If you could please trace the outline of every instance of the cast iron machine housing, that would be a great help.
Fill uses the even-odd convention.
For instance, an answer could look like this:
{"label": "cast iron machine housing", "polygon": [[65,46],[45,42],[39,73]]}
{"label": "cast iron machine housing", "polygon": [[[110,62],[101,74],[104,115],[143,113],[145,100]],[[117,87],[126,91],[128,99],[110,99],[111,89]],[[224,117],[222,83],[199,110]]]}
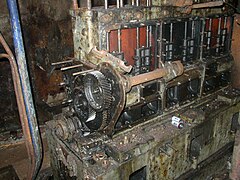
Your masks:
{"label": "cast iron machine housing", "polygon": [[[230,73],[233,59],[231,55],[231,42],[233,18],[233,10],[227,7],[220,1],[214,1],[205,3],[194,3],[190,1],[124,1],[120,0],[99,2],[89,1],[80,3],[80,9],[75,1],[75,7],[70,11],[72,18],[75,57],[69,61],[57,63],[58,68],[63,72],[65,89],[67,94],[67,99],[61,113],[55,116],[53,121],[48,122],[48,137],[55,177],[64,179],[68,177],[79,179],[169,179],[181,178],[184,173],[197,168],[199,164],[218,152],[231,148],[234,140],[234,131],[232,127],[232,119],[239,111],[239,93],[230,89]],[[181,125],[171,122],[172,117],[179,117]]]}

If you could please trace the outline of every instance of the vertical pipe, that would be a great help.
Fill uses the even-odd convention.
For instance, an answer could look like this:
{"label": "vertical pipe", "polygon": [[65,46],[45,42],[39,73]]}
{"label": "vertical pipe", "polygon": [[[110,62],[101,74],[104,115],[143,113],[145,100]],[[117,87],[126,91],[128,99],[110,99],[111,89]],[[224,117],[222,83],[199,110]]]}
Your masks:
{"label": "vertical pipe", "polygon": [[118,52],[121,53],[121,29],[118,29]]}
{"label": "vertical pipe", "polygon": [[42,159],[42,147],[40,134],[37,121],[32,95],[30,84],[30,81],[28,76],[28,72],[26,60],[24,47],[23,43],[22,34],[19,16],[18,8],[16,0],[7,0],[7,3],[10,16],[12,32],[13,34],[13,39],[18,67],[23,95],[24,99],[24,103],[26,108],[27,117],[30,130],[31,137],[32,143],[34,147],[34,153],[35,157],[32,157],[33,164],[32,171],[32,179],[36,178],[38,172],[40,168]]}
{"label": "vertical pipe", "polygon": [[92,1],[91,0],[87,0],[87,9],[91,10],[92,8]]}
{"label": "vertical pipe", "polygon": [[220,45],[221,31],[221,25],[222,19],[220,16],[218,19],[218,30],[217,34],[218,32],[217,38],[216,51],[216,53],[219,53],[220,51]]}
{"label": "vertical pipe", "polygon": [[117,2],[117,8],[120,8],[120,0],[116,0]]}
{"label": "vertical pipe", "polygon": [[226,28],[227,30],[227,18],[225,15],[224,20],[223,30],[222,39],[221,46],[224,47],[225,43],[225,41],[227,32]]}
{"label": "vertical pipe", "polygon": [[203,52],[204,42],[205,28],[206,20],[203,20],[201,24],[201,31],[200,35],[201,33],[200,42],[200,51],[199,54],[200,52],[199,56],[200,60],[203,60]]}
{"label": "vertical pipe", "polygon": [[105,2],[104,5],[105,9],[108,9],[108,0],[103,1]]}
{"label": "vertical pipe", "polygon": [[136,5],[135,4],[135,0],[132,0],[131,3],[132,6]]}
{"label": "vertical pipe", "polygon": [[136,30],[136,36],[137,34],[136,40],[136,44],[137,50],[140,46],[140,43],[139,40],[140,37],[139,32],[140,34],[139,30],[140,32],[139,27],[137,27]]}
{"label": "vertical pipe", "polygon": [[170,23],[170,41],[169,39],[170,43],[173,43],[173,23]]}
{"label": "vertical pipe", "polygon": [[150,29],[149,42],[149,46],[152,46],[152,33],[153,31],[152,26],[151,24]]}
{"label": "vertical pipe", "polygon": [[120,0],[120,7],[123,7],[124,6],[123,1],[124,0]]}
{"label": "vertical pipe", "polygon": [[108,31],[106,34],[106,39],[107,51],[109,52],[110,51],[110,47],[108,46],[110,46],[110,42],[109,38],[110,34]]}
{"label": "vertical pipe", "polygon": [[136,0],[136,6],[139,6],[140,4],[139,0]]}
{"label": "vertical pipe", "polygon": [[146,29],[146,47],[149,47],[149,26],[147,26]]}

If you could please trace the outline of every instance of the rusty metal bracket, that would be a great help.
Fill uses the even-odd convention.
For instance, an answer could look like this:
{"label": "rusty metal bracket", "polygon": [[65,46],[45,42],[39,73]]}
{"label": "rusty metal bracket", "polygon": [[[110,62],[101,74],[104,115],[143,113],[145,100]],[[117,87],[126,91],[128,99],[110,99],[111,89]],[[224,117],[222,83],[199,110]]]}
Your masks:
{"label": "rusty metal bracket", "polygon": [[12,52],[10,49],[1,33],[0,34],[0,42],[3,46],[7,54],[0,54],[0,59],[4,58],[8,59],[11,67],[12,76],[13,80],[14,88],[17,102],[20,119],[23,132],[25,138],[25,142],[30,162],[28,168],[28,179],[32,178],[35,172],[36,166],[35,167],[36,161],[36,157],[34,151],[34,145],[33,145],[31,136],[30,127],[28,121],[26,107],[24,103],[24,99],[21,84],[20,76],[18,71],[18,67],[16,61]]}

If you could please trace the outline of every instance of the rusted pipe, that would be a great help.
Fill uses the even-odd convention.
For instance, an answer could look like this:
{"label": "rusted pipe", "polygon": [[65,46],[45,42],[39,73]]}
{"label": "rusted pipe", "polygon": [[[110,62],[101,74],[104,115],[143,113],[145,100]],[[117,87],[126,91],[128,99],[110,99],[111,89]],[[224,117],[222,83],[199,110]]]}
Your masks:
{"label": "rusted pipe", "polygon": [[13,35],[13,40],[16,58],[17,60],[18,70],[20,81],[26,112],[31,138],[32,143],[34,151],[34,154],[32,162],[31,173],[29,176],[29,178],[31,174],[31,179],[35,179],[41,166],[42,158],[42,147],[40,134],[36,116],[35,109],[33,101],[32,94],[29,77],[28,75],[28,71],[25,53],[23,41],[21,28],[19,15],[17,1],[15,0],[7,0],[7,3],[10,17],[11,27]]}
{"label": "rusted pipe", "polygon": [[164,77],[167,73],[167,70],[165,69],[159,69],[155,70],[151,72],[147,73],[134,76],[130,78],[129,77],[129,82],[131,86],[134,86],[144,83],[157,79]]}
{"label": "rusted pipe", "polygon": [[168,81],[182,74],[184,70],[184,68],[181,62],[180,61],[176,61],[174,62],[165,64],[165,67],[154,70],[154,71],[143,74],[138,75],[131,77],[125,77],[126,79],[126,86],[127,84],[126,91],[128,92],[131,88],[131,87],[144,83],[146,83],[153,80],[163,78],[163,77]]}
{"label": "rusted pipe", "polygon": [[34,150],[31,137],[30,129],[28,124],[28,120],[26,112],[26,108],[25,108],[23,95],[21,87],[20,79],[17,66],[16,61],[14,57],[12,52],[8,46],[1,33],[0,34],[0,41],[3,46],[5,50],[8,54],[0,54],[0,59],[4,58],[8,59],[10,64],[13,81],[16,98],[17,102],[20,119],[25,141],[26,146],[30,162],[29,166],[28,167],[28,173],[27,175],[28,179],[31,179],[32,175],[31,176],[34,166],[33,168],[34,162]]}

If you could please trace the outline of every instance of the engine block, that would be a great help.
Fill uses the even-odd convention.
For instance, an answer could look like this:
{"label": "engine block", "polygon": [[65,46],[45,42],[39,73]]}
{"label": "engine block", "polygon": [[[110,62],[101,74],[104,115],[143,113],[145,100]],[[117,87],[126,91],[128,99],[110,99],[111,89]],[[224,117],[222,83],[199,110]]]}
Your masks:
{"label": "engine block", "polygon": [[231,54],[231,45],[234,15],[233,10],[220,1],[201,2],[183,1],[138,1],[89,1],[80,2],[80,8],[75,6],[70,12],[72,18],[74,46],[74,57],[69,61],[57,64],[63,74],[67,99],[61,113],[56,115],[52,121],[48,122],[48,135],[55,177],[64,179],[68,177],[80,179],[172,179],[188,177],[185,173],[198,169],[204,161],[218,152],[231,148],[234,140],[234,132],[233,121],[237,121],[240,106],[239,99],[239,92],[231,89],[231,69],[233,62],[233,58]]}

